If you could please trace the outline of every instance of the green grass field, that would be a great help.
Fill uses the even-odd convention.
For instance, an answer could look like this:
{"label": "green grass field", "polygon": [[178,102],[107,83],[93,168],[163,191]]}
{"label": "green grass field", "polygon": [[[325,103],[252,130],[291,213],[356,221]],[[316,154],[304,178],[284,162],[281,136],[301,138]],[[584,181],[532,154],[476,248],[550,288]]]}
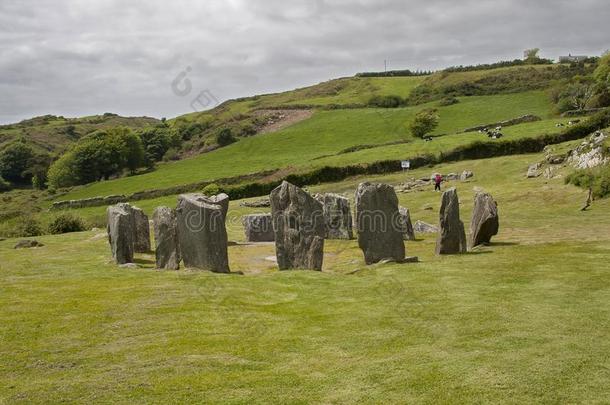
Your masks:
{"label": "green grass field", "polygon": [[[414,141],[407,146],[400,146],[390,150],[400,149],[401,153],[411,156],[428,149],[440,150],[465,144],[481,138],[480,134],[460,134],[445,137],[428,145],[411,137],[407,126],[415,113],[425,106],[394,109],[368,109],[319,111],[312,118],[278,132],[251,137],[219,150],[192,158],[160,165],[156,171],[143,175],[96,183],[76,189],[59,199],[75,199],[133,192],[240,175],[269,169],[286,168],[313,168],[332,163],[334,159],[318,159],[325,156],[333,155],[349,147],[366,144],[381,144],[394,141]],[[460,131],[468,127],[516,117],[525,114],[536,114],[545,118],[551,118],[551,107],[545,92],[538,91],[515,94],[462,98],[460,103],[439,109],[440,123],[434,134],[449,134]],[[506,134],[516,133],[520,136],[540,135],[538,131],[547,132],[555,131],[555,119],[543,122],[507,129]],[[338,160],[353,163],[363,163],[390,158],[383,149],[372,149],[360,153],[341,156]]]}
{"label": "green grass field", "polygon": [[[557,179],[525,179],[528,164],[542,159],[542,155],[522,155],[457,163],[384,176],[349,179],[340,183],[311,187],[311,192],[330,191],[352,195],[358,183],[365,180],[396,183],[435,172],[457,172],[467,169],[475,171],[473,181],[445,184],[458,186],[462,217],[468,230],[474,188],[484,188],[497,198],[500,212],[500,233],[490,246],[462,256],[434,257],[434,235],[419,235],[416,242],[407,242],[407,254],[420,256],[421,264],[365,266],[356,242],[327,241],[323,272],[279,272],[266,257],[274,255],[273,244],[241,245],[229,247],[231,268],[246,275],[222,275],[192,271],[165,272],[153,271],[153,255],[138,255],[138,270],[119,269],[110,263],[110,254],[104,231],[40,237],[45,247],[25,251],[13,250],[14,240],[0,241],[0,403],[103,402],[328,403],[491,403],[607,403],[610,374],[610,233],[610,200],[596,201],[590,211],[579,212],[586,193]],[[429,189],[419,192],[399,194],[401,204],[411,209],[413,220],[436,221],[441,196]],[[237,201],[231,203],[228,221],[229,239],[244,242],[239,217],[260,210],[242,208]],[[175,205],[175,196],[141,202],[148,214],[157,204]],[[98,209],[77,210],[83,215],[97,215]]]}

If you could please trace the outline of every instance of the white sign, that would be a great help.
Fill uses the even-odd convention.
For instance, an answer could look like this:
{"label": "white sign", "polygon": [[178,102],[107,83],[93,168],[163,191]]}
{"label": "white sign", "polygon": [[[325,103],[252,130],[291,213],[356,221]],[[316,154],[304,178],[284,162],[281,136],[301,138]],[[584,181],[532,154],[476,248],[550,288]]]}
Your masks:
{"label": "white sign", "polygon": [[401,167],[404,169],[409,169],[410,167],[410,161],[408,160],[404,160],[406,161],[401,161]]}

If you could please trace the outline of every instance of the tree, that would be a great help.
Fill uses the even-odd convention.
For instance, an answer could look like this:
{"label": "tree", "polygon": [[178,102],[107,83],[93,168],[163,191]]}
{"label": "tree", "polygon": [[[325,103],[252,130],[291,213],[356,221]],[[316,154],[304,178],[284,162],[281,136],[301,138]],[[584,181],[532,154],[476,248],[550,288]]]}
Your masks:
{"label": "tree", "polygon": [[0,193],[3,192],[10,191],[12,188],[10,183],[0,176]]}
{"label": "tree", "polygon": [[610,51],[608,51],[598,60],[598,65],[594,72],[594,77],[597,82],[606,86],[606,87],[610,87]]}
{"label": "tree", "polygon": [[573,82],[567,89],[567,94],[573,108],[579,110],[584,110],[595,94],[596,84],[591,77],[575,76]]}
{"label": "tree", "polygon": [[439,117],[435,109],[426,109],[417,113],[413,121],[410,125],[411,132],[415,137],[422,138],[428,133],[435,129],[438,125]]}
{"label": "tree", "polygon": [[230,128],[223,128],[217,135],[216,140],[219,146],[225,146],[230,144],[236,142],[236,139],[234,137]]}
{"label": "tree", "polygon": [[29,166],[31,159],[34,155],[33,149],[22,140],[18,140],[8,145],[0,154],[0,176],[9,181],[16,183],[29,183],[31,177],[26,172]]}
{"label": "tree", "polygon": [[104,179],[108,179],[112,176],[120,174],[125,168],[133,172],[144,164],[144,151],[141,138],[126,128],[112,128],[104,131],[100,131],[82,138],[67,152],[49,168],[49,184],[56,188],[84,184]]}
{"label": "tree", "polygon": [[532,48],[530,49],[526,49],[524,52],[524,60],[528,62],[530,62],[538,60],[539,58],[538,54],[540,50],[539,48]]}

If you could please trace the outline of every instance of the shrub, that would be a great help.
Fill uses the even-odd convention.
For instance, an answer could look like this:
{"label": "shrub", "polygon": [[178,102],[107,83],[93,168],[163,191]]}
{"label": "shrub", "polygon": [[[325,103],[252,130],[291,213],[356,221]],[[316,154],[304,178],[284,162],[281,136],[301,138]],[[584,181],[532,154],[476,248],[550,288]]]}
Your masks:
{"label": "shrub", "polygon": [[457,97],[453,96],[449,96],[445,97],[439,101],[439,106],[446,106],[453,105],[459,103],[459,99]]}
{"label": "shrub", "polygon": [[591,188],[595,198],[604,198],[610,196],[610,166],[605,166],[600,168],[584,170],[578,170],[568,175],[565,180],[566,184],[571,184],[586,189]]}
{"label": "shrub", "polygon": [[235,142],[236,140],[233,135],[231,129],[227,128],[223,128],[217,135],[216,138],[216,142],[221,146],[226,146],[230,144]]}
{"label": "shrub", "polygon": [[24,237],[31,237],[38,236],[42,234],[42,229],[38,221],[31,217],[26,217],[23,221],[18,228],[18,235]]}
{"label": "shrub", "polygon": [[12,189],[11,184],[5,180],[5,179],[0,176],[0,192],[4,192],[9,191]]}
{"label": "shrub", "polygon": [[163,161],[174,161],[179,159],[179,154],[177,149],[175,148],[171,148],[167,150],[163,156]]}
{"label": "shrub", "polygon": [[203,188],[202,193],[203,194],[207,196],[213,196],[219,194],[221,191],[220,187],[216,184],[215,183],[211,183]]}
{"label": "shrub", "polygon": [[422,138],[437,127],[439,118],[434,109],[427,109],[421,111],[417,113],[413,121],[410,125],[410,129],[412,134],[418,138]]}
{"label": "shrub", "polygon": [[368,102],[368,106],[372,107],[387,108],[396,108],[401,106],[405,104],[404,100],[399,96],[393,95],[381,96],[377,95],[370,98]]}
{"label": "shrub", "polygon": [[83,220],[79,217],[72,214],[67,213],[65,214],[61,214],[55,217],[48,226],[48,232],[51,234],[61,234],[73,232],[80,232],[86,230],[86,226]]}

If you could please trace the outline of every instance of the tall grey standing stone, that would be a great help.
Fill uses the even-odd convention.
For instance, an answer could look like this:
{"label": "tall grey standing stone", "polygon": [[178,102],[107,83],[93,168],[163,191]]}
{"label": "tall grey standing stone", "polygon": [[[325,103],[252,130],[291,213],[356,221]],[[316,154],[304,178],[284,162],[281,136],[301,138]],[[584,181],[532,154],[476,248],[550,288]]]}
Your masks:
{"label": "tall grey standing stone", "polygon": [[274,235],[272,218],[272,214],[250,214],[252,215],[247,215],[242,218],[246,239],[247,242],[274,242]]}
{"label": "tall grey standing stone", "polygon": [[179,246],[180,256],[184,262],[185,267],[204,269],[219,273],[229,273],[227,242],[227,235],[225,225],[225,213],[222,206],[217,204],[210,204],[208,198],[197,194],[187,194],[179,196],[176,212],[177,217]]}
{"label": "tall grey standing stone", "polygon": [[124,204],[107,207],[107,229],[109,242],[111,249],[112,256],[116,263],[120,265],[133,262],[134,250],[135,223],[129,206]]}
{"label": "tall grey standing stone", "polygon": [[325,224],[325,239],[353,239],[352,218],[351,210],[349,201],[347,198],[337,194],[328,193],[326,194],[319,195],[315,198],[323,204],[323,212]]}
{"label": "tall grey standing stone", "polygon": [[473,247],[483,244],[488,244],[493,236],[497,235],[499,228],[499,220],[497,204],[491,195],[487,193],[477,193],[475,196],[474,206],[471,224],[470,246]]}
{"label": "tall grey standing stone", "polygon": [[199,197],[205,199],[206,202],[210,204],[219,205],[222,210],[223,216],[225,220],[228,212],[230,199],[228,195],[223,193],[213,196],[204,196],[202,195]]}
{"label": "tall grey standing stone", "polygon": [[300,269],[322,270],[325,227],[322,204],[300,188],[285,181],[270,193],[273,224],[275,234],[276,254],[279,270]]}
{"label": "tall grey standing stone", "polygon": [[411,221],[409,209],[403,207],[399,207],[400,220],[400,224],[402,229],[403,237],[404,240],[413,241],[415,240],[415,234],[413,226]]}
{"label": "tall grey standing stone", "polygon": [[148,217],[142,210],[136,207],[131,207],[134,219],[135,227],[134,248],[136,253],[146,253],[151,251],[150,225]]}
{"label": "tall grey standing stone", "polygon": [[463,223],[460,219],[459,208],[459,199],[455,188],[451,188],[443,193],[439,217],[439,231],[436,244],[436,254],[441,255],[465,253],[467,248],[466,241],[466,237]]}
{"label": "tall grey standing stone", "polygon": [[386,260],[401,262],[405,259],[405,248],[403,240],[403,230],[401,225],[398,201],[394,188],[386,184],[373,184],[366,182],[359,185],[356,192],[356,220],[358,231],[358,243],[364,254],[366,264],[371,264]]}
{"label": "tall grey standing stone", "polygon": [[153,220],[155,243],[156,266],[158,269],[179,270],[180,255],[179,257],[179,246],[177,226],[177,220],[175,211],[168,207],[157,207],[153,213]]}

